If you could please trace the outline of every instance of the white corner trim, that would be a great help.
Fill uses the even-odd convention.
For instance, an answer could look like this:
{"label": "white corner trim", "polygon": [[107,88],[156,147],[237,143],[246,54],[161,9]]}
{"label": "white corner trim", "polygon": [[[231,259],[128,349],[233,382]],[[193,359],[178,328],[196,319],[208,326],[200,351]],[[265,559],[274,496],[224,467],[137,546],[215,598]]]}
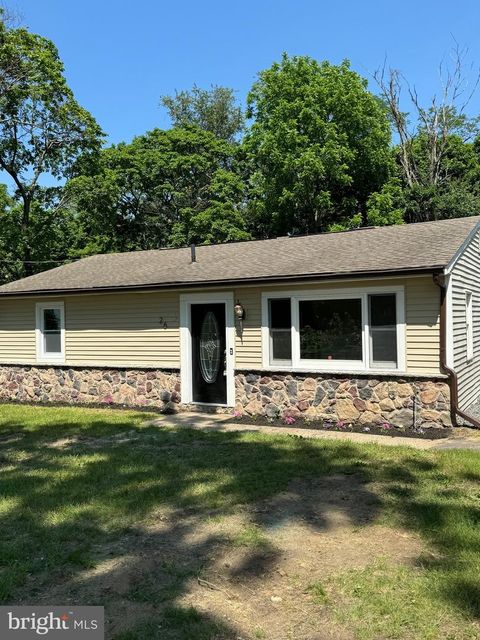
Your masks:
{"label": "white corner trim", "polygon": [[446,360],[446,364],[449,368],[454,369],[454,351],[453,328],[453,277],[451,273],[445,275],[445,289],[446,319],[445,333],[446,337],[446,351],[445,356]]}
{"label": "white corner trim", "polygon": [[262,293],[261,300],[261,338],[262,360],[262,365],[264,369],[268,369],[270,367],[269,358],[269,352],[270,348],[269,344],[270,340],[269,333],[269,308],[268,301],[270,297],[275,297],[275,294],[268,295],[267,293]]}
{"label": "white corner trim", "polygon": [[[303,370],[323,372],[338,369],[374,374],[377,370],[371,367],[369,360],[368,335],[368,309],[367,298],[369,294],[382,293],[396,293],[397,334],[397,367],[392,372],[406,372],[406,326],[405,289],[404,285],[387,286],[372,286],[352,288],[327,288],[302,290],[294,289],[278,291],[262,292],[262,327],[261,331],[262,341],[262,365],[265,370],[289,370],[296,371]],[[308,363],[300,360],[300,345],[298,328],[299,324],[299,301],[304,300],[349,298],[353,296],[362,300],[362,350],[363,358],[361,362],[346,362],[335,361],[330,364],[323,361],[312,361]],[[269,312],[268,301],[273,298],[290,298],[292,305],[291,311],[292,327],[292,364],[288,366],[279,366],[270,362]]]}
{"label": "white corner trim", "polygon": [[194,294],[180,294],[180,326],[181,398],[182,405],[192,403],[193,399],[192,378],[192,350],[191,327],[191,304],[208,304],[221,303],[225,304],[226,336],[226,360],[227,382],[227,406],[235,407],[235,381],[234,377],[235,347],[234,297],[233,292],[217,292],[213,292]]}
{"label": "white corner trim", "polygon": [[473,291],[469,289],[464,290],[465,302],[465,316],[466,338],[466,362],[471,363],[474,356],[474,338],[473,315],[473,304],[474,300]]}
{"label": "white corner trim", "polygon": [[477,233],[480,229],[480,222],[475,225],[474,229],[470,232],[465,240],[456,252],[455,254],[444,270],[444,274],[448,275],[451,273],[456,263],[461,256],[464,252],[467,247],[475,238]]}
{"label": "white corner trim", "polygon": [[[36,364],[65,364],[65,306],[63,301],[53,300],[36,303],[35,308],[36,323],[35,327],[36,347]],[[60,309],[61,333],[60,332],[61,344],[61,353],[53,355],[45,354],[43,350],[43,310],[52,309]]]}

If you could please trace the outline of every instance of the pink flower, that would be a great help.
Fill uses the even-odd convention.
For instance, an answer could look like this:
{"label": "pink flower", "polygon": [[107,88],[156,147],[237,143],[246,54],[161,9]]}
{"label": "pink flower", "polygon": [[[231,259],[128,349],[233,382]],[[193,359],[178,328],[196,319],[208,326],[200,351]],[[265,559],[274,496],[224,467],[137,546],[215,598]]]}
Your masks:
{"label": "pink flower", "polygon": [[340,420],[336,422],[338,423],[336,424],[337,428],[341,428],[341,429],[345,427],[345,425],[344,421]]}
{"label": "pink flower", "polygon": [[294,424],[295,422],[295,418],[292,416],[287,416],[284,418],[284,422],[289,425]]}
{"label": "pink flower", "polygon": [[387,422],[386,422],[381,425],[381,427],[386,430],[387,430],[391,428],[391,425]]}
{"label": "pink flower", "polygon": [[242,415],[243,415],[241,411],[236,411],[238,410],[234,411],[233,416],[237,418],[242,417]]}

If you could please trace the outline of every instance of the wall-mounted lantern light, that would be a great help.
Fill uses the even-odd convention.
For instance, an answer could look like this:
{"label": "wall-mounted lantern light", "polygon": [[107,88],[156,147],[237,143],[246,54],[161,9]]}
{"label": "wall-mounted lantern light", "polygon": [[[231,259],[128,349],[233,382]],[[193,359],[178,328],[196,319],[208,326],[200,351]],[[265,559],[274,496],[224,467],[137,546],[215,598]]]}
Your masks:
{"label": "wall-mounted lantern light", "polygon": [[243,319],[244,321],[246,315],[244,307],[242,305],[238,299],[237,302],[234,307],[235,317],[239,323],[240,332],[239,333],[241,337],[243,333]]}
{"label": "wall-mounted lantern light", "polygon": [[244,308],[238,299],[237,302],[234,308],[236,318],[241,322],[245,319],[245,312]]}

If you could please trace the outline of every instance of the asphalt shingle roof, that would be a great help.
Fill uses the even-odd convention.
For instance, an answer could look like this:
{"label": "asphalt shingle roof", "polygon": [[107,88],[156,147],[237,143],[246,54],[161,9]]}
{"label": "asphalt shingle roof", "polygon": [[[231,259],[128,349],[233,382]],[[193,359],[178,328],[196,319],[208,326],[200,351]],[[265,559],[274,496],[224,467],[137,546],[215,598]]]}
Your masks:
{"label": "asphalt shingle roof", "polygon": [[0,289],[0,295],[78,291],[187,286],[192,285],[291,279],[341,277],[368,275],[377,273],[431,271],[445,267],[480,222],[480,216],[387,227],[364,228],[352,231],[203,246],[196,246],[196,263],[191,262],[190,248],[168,249],[96,255],[4,285]]}

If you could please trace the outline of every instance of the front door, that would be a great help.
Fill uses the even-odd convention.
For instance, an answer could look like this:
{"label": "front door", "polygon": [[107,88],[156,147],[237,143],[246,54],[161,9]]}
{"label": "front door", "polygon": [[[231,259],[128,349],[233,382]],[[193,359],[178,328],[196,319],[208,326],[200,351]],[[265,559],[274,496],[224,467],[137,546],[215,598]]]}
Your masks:
{"label": "front door", "polygon": [[191,304],[192,363],[192,393],[194,402],[202,403],[227,404],[227,380],[225,364],[226,360],[226,329],[225,304],[221,303],[211,304]]}

